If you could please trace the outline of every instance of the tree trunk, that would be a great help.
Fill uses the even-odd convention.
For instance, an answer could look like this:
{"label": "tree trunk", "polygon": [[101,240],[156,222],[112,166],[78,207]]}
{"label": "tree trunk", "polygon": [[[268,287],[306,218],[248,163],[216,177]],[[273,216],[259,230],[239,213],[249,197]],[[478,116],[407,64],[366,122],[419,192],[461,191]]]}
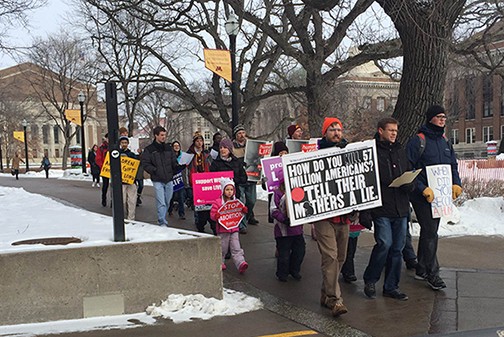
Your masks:
{"label": "tree trunk", "polygon": [[331,112],[327,111],[327,106],[325,96],[325,92],[326,88],[325,84],[321,82],[321,72],[316,70],[307,71],[306,80],[306,90],[308,123],[310,137],[314,138],[321,137],[321,129],[324,118],[328,116],[332,116]]}
{"label": "tree trunk", "polygon": [[404,143],[417,132],[419,126],[425,122],[425,112],[430,105],[435,104],[443,105],[444,87],[446,78],[449,47],[452,40],[452,34],[454,22],[461,12],[465,0],[447,0],[440,2],[424,4],[409,0],[378,1],[385,11],[392,19],[401,39],[403,47],[403,69],[398,98],[393,115],[400,123],[399,134],[399,141]]}

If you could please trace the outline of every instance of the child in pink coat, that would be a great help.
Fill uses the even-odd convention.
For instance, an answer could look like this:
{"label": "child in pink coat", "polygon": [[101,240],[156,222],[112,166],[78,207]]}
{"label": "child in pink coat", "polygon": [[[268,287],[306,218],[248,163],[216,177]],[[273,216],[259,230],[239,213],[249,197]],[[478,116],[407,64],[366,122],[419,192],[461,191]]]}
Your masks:
{"label": "child in pink coat", "polygon": [[[222,205],[231,200],[235,200],[235,185],[232,179],[223,178],[221,182],[222,196],[214,201],[210,213],[210,218],[216,222],[216,228],[217,234],[221,239],[222,261],[222,270],[226,270],[225,260],[225,256],[230,249],[232,259],[240,274],[242,274],[248,269],[248,264],[244,258],[244,252],[240,245],[239,236],[239,226],[228,230],[219,223],[219,215],[218,211]],[[247,208],[245,207],[243,211],[247,214]]]}

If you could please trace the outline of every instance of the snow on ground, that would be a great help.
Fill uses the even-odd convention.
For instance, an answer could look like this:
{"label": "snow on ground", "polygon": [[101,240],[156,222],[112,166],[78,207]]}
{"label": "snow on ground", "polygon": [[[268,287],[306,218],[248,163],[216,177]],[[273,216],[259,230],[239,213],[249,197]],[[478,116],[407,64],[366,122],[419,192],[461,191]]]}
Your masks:
{"label": "snow on ground", "polygon": [[188,322],[199,319],[208,320],[216,316],[230,316],[261,309],[263,305],[260,300],[232,290],[224,289],[222,301],[214,298],[207,298],[200,294],[183,296],[179,294],[172,294],[158,306],[152,305],[147,308],[145,313],[80,319],[4,326],[0,326],[0,336],[28,337],[49,334],[56,334],[97,330],[124,329],[134,328],[149,324],[155,324],[157,319],[169,319],[176,323]]}
{"label": "snow on ground", "polygon": [[198,319],[207,320],[213,317],[218,313],[218,316],[230,316],[261,309],[263,305],[260,300],[232,290],[224,289],[223,298],[221,301],[214,298],[206,298],[201,294],[186,296],[175,294],[169,295],[168,299],[162,302],[160,306],[151,305],[146,309],[147,313],[154,317],[160,317],[172,319],[176,323],[187,322],[193,319]]}

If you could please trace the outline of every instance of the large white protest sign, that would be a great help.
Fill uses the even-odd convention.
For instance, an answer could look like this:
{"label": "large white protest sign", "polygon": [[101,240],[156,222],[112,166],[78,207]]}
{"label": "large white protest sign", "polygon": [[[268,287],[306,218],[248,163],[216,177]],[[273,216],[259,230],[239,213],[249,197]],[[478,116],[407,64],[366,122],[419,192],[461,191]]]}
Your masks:
{"label": "large white protest sign", "polygon": [[443,216],[447,216],[453,214],[452,189],[452,182],[451,165],[436,165],[434,166],[427,166],[426,169],[427,179],[429,187],[434,191],[434,199],[431,204],[432,216],[434,218],[439,218]]}
{"label": "large white protest sign", "polygon": [[289,215],[292,226],[330,218],[336,216],[349,213],[354,210],[363,210],[382,206],[375,140],[370,140],[363,142],[349,144],[345,149],[334,147],[313,152],[289,154],[282,157],[282,162],[285,181]]}
{"label": "large white protest sign", "polygon": [[262,168],[261,163],[261,159],[270,155],[272,150],[273,142],[266,141],[260,140],[255,140],[247,139],[245,150],[245,155],[244,159],[245,165],[245,169],[248,179],[248,181],[255,182],[259,181],[260,179]]}

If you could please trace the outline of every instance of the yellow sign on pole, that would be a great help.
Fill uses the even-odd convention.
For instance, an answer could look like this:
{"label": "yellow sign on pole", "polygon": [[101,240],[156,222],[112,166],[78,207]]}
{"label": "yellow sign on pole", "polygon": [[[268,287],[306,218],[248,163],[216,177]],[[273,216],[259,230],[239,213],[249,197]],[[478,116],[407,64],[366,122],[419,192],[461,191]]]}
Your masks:
{"label": "yellow sign on pole", "polygon": [[74,109],[66,109],[65,111],[65,115],[66,119],[80,126],[82,125],[81,123],[80,110]]}
{"label": "yellow sign on pole", "polygon": [[214,49],[204,49],[205,67],[226,80],[231,83],[232,81],[231,54],[229,50]]}
{"label": "yellow sign on pole", "polygon": [[[130,185],[134,183],[136,176],[140,163],[138,159],[131,158],[126,156],[120,156],[121,166],[122,182]],[[100,174],[102,177],[111,178],[110,167],[110,159],[109,152],[107,152]]]}
{"label": "yellow sign on pole", "polygon": [[13,131],[13,136],[15,139],[24,143],[25,139],[24,138],[24,131]]}

